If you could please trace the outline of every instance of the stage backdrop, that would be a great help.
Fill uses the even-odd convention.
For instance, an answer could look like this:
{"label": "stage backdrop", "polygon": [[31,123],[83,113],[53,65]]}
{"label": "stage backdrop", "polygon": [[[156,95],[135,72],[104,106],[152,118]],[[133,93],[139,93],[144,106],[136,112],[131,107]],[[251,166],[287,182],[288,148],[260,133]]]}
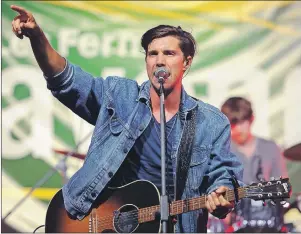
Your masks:
{"label": "stage backdrop", "polygon": [[[75,151],[85,154],[89,144],[93,127],[77,117],[55,99],[47,89],[46,84],[32,53],[28,38],[20,40],[11,32],[11,21],[17,14],[9,9],[10,4],[15,4],[23,7],[32,12],[53,46],[61,55],[96,76],[119,75],[142,82],[148,78],[145,71],[144,55],[140,42],[141,35],[148,29],[159,24],[179,25],[193,34],[198,42],[198,51],[188,75],[184,79],[184,85],[190,94],[219,107],[226,98],[233,95],[243,95],[253,102],[256,117],[253,130],[257,135],[273,139],[285,149],[301,141],[301,129],[300,125],[301,113],[300,103],[301,99],[301,31],[300,27],[301,15],[301,3],[292,1],[264,2],[223,1],[191,2],[120,2],[48,1],[42,2],[4,1],[2,5],[2,164],[2,214],[4,215],[53,167],[59,168],[52,177],[43,184],[19,207],[5,221],[23,232],[31,232],[38,226],[44,224],[48,201],[63,184],[61,172],[66,166],[68,178],[81,167],[83,161],[69,157],[66,164],[58,164],[65,156],[57,153],[53,150],[66,150]],[[288,162],[287,164],[295,192],[301,191],[300,178],[300,162]]]}

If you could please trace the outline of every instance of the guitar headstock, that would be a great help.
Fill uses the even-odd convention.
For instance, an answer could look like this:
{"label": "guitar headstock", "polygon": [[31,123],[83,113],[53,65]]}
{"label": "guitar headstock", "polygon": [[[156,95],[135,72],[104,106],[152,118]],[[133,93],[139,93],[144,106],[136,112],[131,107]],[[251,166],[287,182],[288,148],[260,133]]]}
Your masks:
{"label": "guitar headstock", "polygon": [[291,192],[291,185],[289,181],[289,178],[279,178],[281,179],[277,179],[269,181],[264,181],[257,183],[253,183],[245,187],[244,186],[245,192],[245,197],[250,198],[254,200],[264,200],[268,199],[275,200],[281,199],[282,200],[286,198],[290,198]]}

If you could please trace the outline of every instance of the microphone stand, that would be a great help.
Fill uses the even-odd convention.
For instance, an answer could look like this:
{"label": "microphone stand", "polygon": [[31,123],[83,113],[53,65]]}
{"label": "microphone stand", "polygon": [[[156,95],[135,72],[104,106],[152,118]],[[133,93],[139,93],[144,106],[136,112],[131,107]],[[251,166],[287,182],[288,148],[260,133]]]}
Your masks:
{"label": "microphone stand", "polygon": [[168,233],[167,229],[168,229],[169,212],[169,208],[168,197],[166,190],[166,135],[165,137],[166,127],[165,106],[164,101],[165,103],[164,90],[163,84],[164,82],[164,77],[159,77],[160,89],[160,133],[161,139],[160,137],[161,145],[161,187],[162,185],[161,194],[160,205],[160,209],[162,228],[162,232],[164,233]]}
{"label": "microphone stand", "polygon": [[[66,154],[64,158],[59,161],[55,166],[55,167],[50,168],[45,174],[31,189],[14,207],[10,210],[2,220],[3,221],[8,217],[15,211],[16,211],[19,206],[24,203],[24,202],[37,188],[42,186],[44,184],[54,175],[56,171],[60,171],[59,170],[63,172],[64,177],[66,176],[66,161],[68,157],[74,153],[71,151]],[[74,147],[77,152],[78,147],[87,140],[88,137],[92,134],[93,130],[91,132],[78,142],[76,146]],[[66,183],[66,178],[64,178],[64,183],[65,181]]]}

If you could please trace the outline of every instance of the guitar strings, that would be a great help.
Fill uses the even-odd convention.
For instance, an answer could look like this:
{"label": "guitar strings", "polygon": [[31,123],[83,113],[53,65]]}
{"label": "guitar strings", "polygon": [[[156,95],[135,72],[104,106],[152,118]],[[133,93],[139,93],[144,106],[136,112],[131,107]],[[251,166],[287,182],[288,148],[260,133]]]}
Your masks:
{"label": "guitar strings", "polygon": [[[199,205],[199,203],[204,201],[205,199],[204,197],[193,200],[182,200],[181,202],[177,202],[172,205],[175,210],[177,210],[181,207],[184,211],[186,209],[181,205],[183,205],[185,201],[189,203],[188,205],[188,209],[190,206],[194,207],[195,205]],[[155,206],[153,207],[139,209],[142,210],[143,210],[140,214],[142,220],[148,219],[154,216],[155,214],[154,212],[158,211],[159,207],[160,206]],[[138,218],[139,214],[139,211],[137,210],[132,210],[134,211],[123,212],[122,216],[124,217],[122,218]],[[98,219],[98,223],[107,224],[112,224],[113,222],[113,215],[109,215],[111,216],[106,216],[99,220]],[[230,199],[234,199],[233,194],[230,194]],[[260,194],[269,194],[268,192],[264,192]],[[255,193],[249,192],[248,194],[257,194]],[[241,190],[240,195],[242,192]]]}
{"label": "guitar strings", "polygon": [[[188,203],[188,208],[191,206],[199,205],[199,203],[204,201],[207,198],[205,197],[199,197],[197,198],[193,198],[185,200],[178,201],[174,202],[171,206],[175,209],[177,210],[180,208],[182,208],[184,203]],[[159,206],[153,206],[155,207],[141,208],[140,211],[140,216],[142,216],[142,218],[146,218],[145,216],[149,217],[150,215],[154,215],[154,213],[148,213],[151,211],[153,212],[158,210],[159,208]],[[123,212],[123,217],[127,217],[126,218],[133,216],[131,217],[138,217],[139,211],[137,210],[132,210],[134,211]],[[114,215],[110,215],[102,218],[98,221],[107,221],[109,218],[110,222]],[[231,199],[234,199],[233,195],[233,191],[230,191],[230,193],[228,197]],[[239,189],[239,194],[243,193],[245,189]],[[184,207],[183,210],[185,209]]]}

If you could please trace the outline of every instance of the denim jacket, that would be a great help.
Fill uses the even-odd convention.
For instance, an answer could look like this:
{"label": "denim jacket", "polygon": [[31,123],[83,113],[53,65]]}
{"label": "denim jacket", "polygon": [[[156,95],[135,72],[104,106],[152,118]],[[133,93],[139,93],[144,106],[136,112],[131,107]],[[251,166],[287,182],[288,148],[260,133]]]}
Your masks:
{"label": "denim jacket", "polygon": [[[65,69],[59,74],[50,79],[46,77],[48,88],[57,99],[79,116],[95,126],[88,152],[83,165],[62,188],[66,211],[80,220],[87,214],[92,204],[114,175],[119,168],[138,137],[142,134],[150,122],[152,114],[150,104],[150,82],[146,81],[140,86],[133,80],[113,76],[105,78],[95,78],[77,66],[67,62]],[[172,150],[171,154],[174,171],[176,167],[176,158],[187,114],[194,108],[198,108],[196,119],[196,131],[185,189],[182,195],[182,199],[190,198],[210,193],[222,185],[232,188],[230,170],[240,181],[242,178],[243,168],[238,158],[230,152],[230,125],[226,117],[216,108],[201,101],[197,101],[188,95],[182,87],[182,94],[179,115],[180,120],[175,127],[176,134],[172,142]],[[208,214],[205,208],[180,215],[176,227],[176,232],[206,232],[206,226]]]}

